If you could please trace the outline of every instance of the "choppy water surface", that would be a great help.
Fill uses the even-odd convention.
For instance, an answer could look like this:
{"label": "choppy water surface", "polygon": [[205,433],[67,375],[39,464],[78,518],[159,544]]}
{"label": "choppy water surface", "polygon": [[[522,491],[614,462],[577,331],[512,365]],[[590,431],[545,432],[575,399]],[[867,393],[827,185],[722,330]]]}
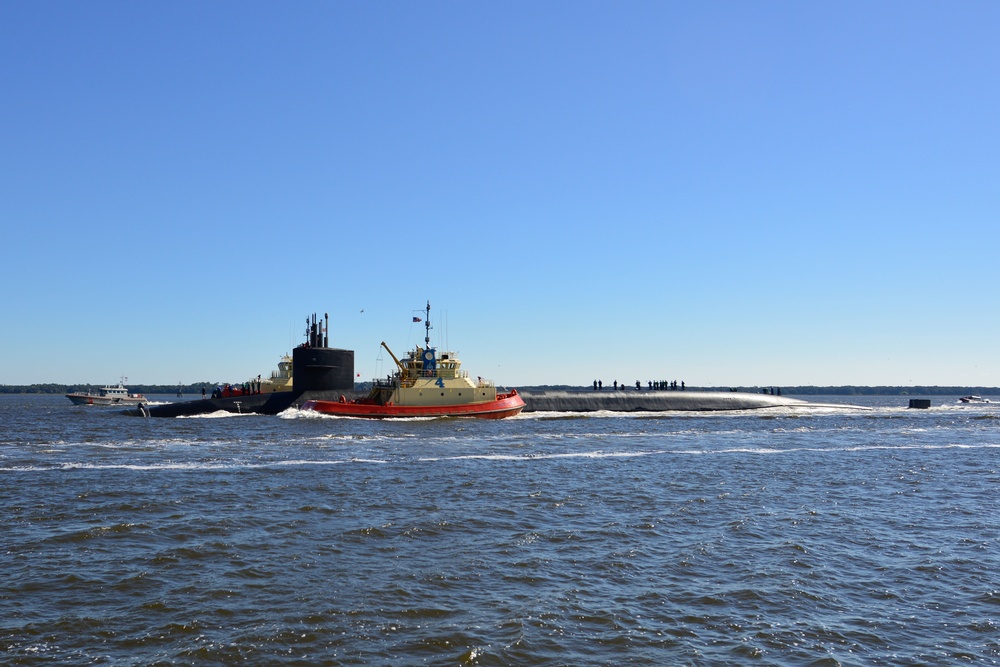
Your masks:
{"label": "choppy water surface", "polygon": [[930,410],[907,410],[905,398],[863,399],[871,410],[764,411],[738,414],[528,415],[509,420],[368,421],[317,417],[294,411],[278,417],[234,416],[165,420],[128,417],[113,409],[71,405],[62,397],[0,396],[0,664],[566,665],[687,664],[834,665],[993,664],[1000,660],[1000,403],[962,407],[941,396]]}

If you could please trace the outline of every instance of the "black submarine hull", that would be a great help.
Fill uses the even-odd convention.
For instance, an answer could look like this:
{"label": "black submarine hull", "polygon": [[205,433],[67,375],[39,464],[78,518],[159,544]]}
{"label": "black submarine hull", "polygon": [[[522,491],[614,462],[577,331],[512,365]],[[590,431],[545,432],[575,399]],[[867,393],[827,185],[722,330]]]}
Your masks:
{"label": "black submarine hull", "polygon": [[221,411],[236,414],[249,414],[276,415],[293,406],[299,406],[308,400],[319,400],[336,401],[343,395],[349,398],[358,397],[358,392],[343,390],[330,390],[328,391],[294,391],[200,400],[140,406],[127,412],[144,416],[170,418],[197,416]]}
{"label": "black submarine hull", "polygon": [[815,407],[819,405],[802,400],[773,395],[736,392],[660,391],[629,391],[518,391],[527,405],[522,412],[586,412],[609,411],[613,412],[712,411],[748,410],[779,407]]}
{"label": "black submarine hull", "polygon": [[[536,392],[522,391],[518,393],[525,402],[524,413],[543,412],[585,413],[605,411],[610,412],[661,412],[678,411],[691,412],[756,410],[770,408],[806,408],[825,407],[845,409],[859,408],[851,405],[814,403],[798,399],[762,394],[728,392],[664,391],[642,392],[620,392],[552,391]],[[338,400],[343,395],[349,400],[361,396],[362,392],[339,390],[288,392],[147,406],[132,411],[158,417],[180,417],[217,412],[244,413],[275,415],[291,407],[298,407],[308,400]]]}

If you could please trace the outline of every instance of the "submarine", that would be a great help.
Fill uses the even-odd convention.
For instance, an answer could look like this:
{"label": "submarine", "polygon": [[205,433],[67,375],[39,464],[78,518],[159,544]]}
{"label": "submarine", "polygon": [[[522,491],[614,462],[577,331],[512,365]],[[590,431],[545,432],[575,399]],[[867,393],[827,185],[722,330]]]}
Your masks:
{"label": "submarine", "polygon": [[292,390],[267,393],[250,393],[241,395],[141,406],[127,413],[149,417],[171,418],[202,415],[222,411],[237,414],[248,413],[252,414],[275,415],[294,405],[300,405],[307,400],[339,400],[341,395],[354,395],[354,351],[329,347],[329,314],[324,314],[325,321],[320,321],[315,313],[306,318],[306,341],[292,350]]}
{"label": "submarine", "polygon": [[[255,393],[152,405],[145,404],[126,410],[127,414],[166,418],[194,416],[222,411],[237,414],[276,415],[293,406],[300,407],[307,401],[349,401],[365,394],[354,389],[354,351],[329,347],[329,314],[324,314],[325,321],[320,321],[315,313],[306,318],[306,341],[292,351],[292,390],[267,393]],[[859,406],[815,403],[778,395],[734,392],[687,391],[665,390],[635,391],[627,390],[591,391],[577,390],[518,391],[525,404],[523,412],[586,412],[740,411],[779,407],[859,409]]]}

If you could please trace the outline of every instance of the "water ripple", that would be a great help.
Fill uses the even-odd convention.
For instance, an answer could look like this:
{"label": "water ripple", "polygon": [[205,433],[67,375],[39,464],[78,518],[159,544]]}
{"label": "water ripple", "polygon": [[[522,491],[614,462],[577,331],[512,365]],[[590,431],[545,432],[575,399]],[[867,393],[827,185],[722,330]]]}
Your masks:
{"label": "water ripple", "polygon": [[919,411],[891,408],[855,413],[533,417],[492,423],[457,420],[377,422],[294,417],[144,421],[92,410],[57,410],[41,401],[38,411],[0,442],[1,569],[0,664],[439,664],[480,665],[733,664],[816,665],[993,663],[1000,659],[996,623],[1000,605],[997,435],[993,413],[953,408]]}

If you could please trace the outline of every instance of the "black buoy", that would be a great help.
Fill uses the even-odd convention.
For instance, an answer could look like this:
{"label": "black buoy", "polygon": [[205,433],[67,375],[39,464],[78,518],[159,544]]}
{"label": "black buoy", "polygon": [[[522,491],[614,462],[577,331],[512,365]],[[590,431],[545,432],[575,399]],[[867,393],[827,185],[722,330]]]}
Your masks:
{"label": "black buoy", "polygon": [[931,399],[910,399],[908,408],[913,409],[927,409],[931,407]]}

